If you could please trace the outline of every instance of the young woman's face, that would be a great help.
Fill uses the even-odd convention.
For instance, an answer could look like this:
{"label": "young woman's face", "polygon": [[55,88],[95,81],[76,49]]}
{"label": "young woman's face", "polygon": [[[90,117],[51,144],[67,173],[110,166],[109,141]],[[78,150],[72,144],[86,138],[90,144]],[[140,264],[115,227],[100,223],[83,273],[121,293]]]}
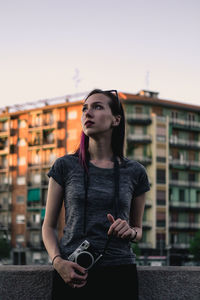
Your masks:
{"label": "young woman's face", "polygon": [[112,113],[111,109],[109,105],[109,101],[111,101],[108,97],[103,94],[98,93],[100,94],[94,94],[89,97],[85,102],[82,109],[82,117],[81,119],[83,131],[87,136],[91,136],[108,132],[112,132],[112,128],[116,123],[117,122],[116,118]]}

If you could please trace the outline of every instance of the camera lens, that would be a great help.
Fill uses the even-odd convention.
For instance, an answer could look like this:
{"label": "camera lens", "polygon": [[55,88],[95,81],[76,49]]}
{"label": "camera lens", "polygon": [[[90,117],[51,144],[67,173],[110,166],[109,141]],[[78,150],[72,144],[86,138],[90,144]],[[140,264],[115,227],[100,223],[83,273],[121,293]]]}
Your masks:
{"label": "camera lens", "polygon": [[93,255],[92,257],[91,253],[87,252],[83,252],[85,251],[81,252],[77,257],[76,260],[77,264],[78,264],[83,267],[87,269],[88,268],[93,264],[94,260]]}

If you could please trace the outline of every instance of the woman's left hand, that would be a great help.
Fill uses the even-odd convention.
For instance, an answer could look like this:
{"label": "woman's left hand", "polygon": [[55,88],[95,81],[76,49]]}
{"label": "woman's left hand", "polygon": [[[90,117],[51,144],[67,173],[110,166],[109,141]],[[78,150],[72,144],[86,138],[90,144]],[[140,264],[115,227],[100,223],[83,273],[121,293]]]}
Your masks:
{"label": "woman's left hand", "polygon": [[135,230],[130,227],[126,220],[123,220],[119,218],[115,220],[113,216],[110,214],[108,214],[107,217],[111,224],[111,225],[108,231],[108,235],[113,235],[123,239],[131,239],[133,238],[135,234]]}

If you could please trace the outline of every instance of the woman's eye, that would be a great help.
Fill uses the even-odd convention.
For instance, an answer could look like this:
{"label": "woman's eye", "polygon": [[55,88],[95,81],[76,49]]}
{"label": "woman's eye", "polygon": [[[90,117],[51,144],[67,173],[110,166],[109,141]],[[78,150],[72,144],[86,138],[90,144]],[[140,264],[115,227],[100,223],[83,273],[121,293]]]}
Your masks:
{"label": "woman's eye", "polygon": [[98,109],[102,109],[102,106],[100,105],[96,105],[95,108]]}
{"label": "woman's eye", "polygon": [[86,109],[86,107],[83,107],[82,110],[83,113]]}

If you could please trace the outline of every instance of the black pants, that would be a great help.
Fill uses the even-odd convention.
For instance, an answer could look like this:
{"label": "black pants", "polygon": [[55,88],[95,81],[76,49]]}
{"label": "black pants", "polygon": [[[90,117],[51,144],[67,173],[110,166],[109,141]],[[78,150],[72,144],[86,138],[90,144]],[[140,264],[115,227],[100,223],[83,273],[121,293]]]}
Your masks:
{"label": "black pants", "polygon": [[107,299],[106,296],[111,297],[108,295],[111,295],[113,299],[122,295],[126,297],[129,297],[133,300],[138,300],[138,281],[137,270],[136,265],[124,265],[108,267],[94,267],[90,270],[88,274],[87,283],[84,287],[80,288],[72,288],[67,284],[63,280],[56,271],[54,271],[53,286],[52,300],[66,300],[72,297],[74,297],[69,299],[95,299],[101,297],[105,297],[102,299]]}

